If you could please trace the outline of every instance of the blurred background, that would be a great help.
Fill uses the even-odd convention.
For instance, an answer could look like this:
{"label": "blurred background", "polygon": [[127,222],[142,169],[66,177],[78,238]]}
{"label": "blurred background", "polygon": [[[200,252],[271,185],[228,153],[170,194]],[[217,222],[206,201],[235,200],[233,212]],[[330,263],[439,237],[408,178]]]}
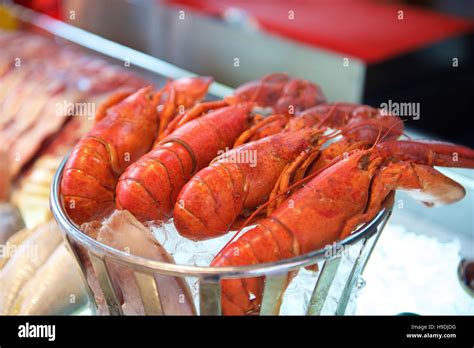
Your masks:
{"label": "blurred background", "polygon": [[199,74],[214,76],[217,81],[234,87],[246,81],[270,72],[282,71],[320,83],[330,100],[361,102],[376,106],[386,103],[418,103],[420,115],[408,115],[408,126],[453,142],[474,146],[474,138],[468,125],[472,116],[474,83],[473,64],[473,32],[474,2],[441,0],[395,1],[367,0],[258,0],[61,0],[18,0],[18,2],[120,43],[147,53]]}

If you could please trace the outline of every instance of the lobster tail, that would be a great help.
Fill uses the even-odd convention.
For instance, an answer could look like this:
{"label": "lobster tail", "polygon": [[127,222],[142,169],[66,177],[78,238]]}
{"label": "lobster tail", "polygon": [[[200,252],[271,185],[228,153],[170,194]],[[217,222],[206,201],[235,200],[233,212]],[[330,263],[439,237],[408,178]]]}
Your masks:
{"label": "lobster tail", "polygon": [[174,204],[180,190],[189,178],[193,171],[192,160],[189,152],[180,143],[169,143],[163,146],[153,150],[127,169],[119,179],[116,190],[117,194],[117,208],[131,211],[140,221],[161,220],[166,221],[171,217]]}
{"label": "lobster tail", "polygon": [[65,169],[61,185],[65,208],[69,216],[71,216],[76,223],[81,224],[89,219],[93,219],[99,216],[103,213],[109,212],[113,207],[114,201],[114,187],[117,176],[111,171],[110,162],[106,147],[96,139],[92,138],[84,138],[78,144],[71,153],[68,163],[74,163],[74,165],[70,165]]}
{"label": "lobster tail", "polygon": [[212,165],[200,171],[187,183],[179,194],[178,201],[175,206],[174,217],[175,226],[182,236],[195,240],[201,240],[215,237],[225,234],[241,214],[253,210],[259,205],[268,200],[283,170],[304,152],[310,149],[319,148],[319,131],[308,129],[290,133],[280,133],[238,147],[216,158]]}
{"label": "lobster tail", "polygon": [[[227,246],[218,254],[210,265],[218,267],[251,265],[254,264],[270,262],[293,257],[300,254],[299,245],[292,233],[276,220],[272,219],[266,219],[258,226],[248,231],[238,239]],[[264,283],[264,278],[260,277],[258,278],[230,279],[222,281],[222,306],[224,315],[240,315],[258,313],[262,298]]]}
{"label": "lobster tail", "polygon": [[135,161],[150,148],[158,130],[156,106],[159,101],[151,87],[147,87],[140,90],[124,99],[125,95],[121,94],[111,97],[99,111],[98,120],[91,131],[80,140],[73,150],[66,164],[61,182],[61,189],[67,213],[75,223],[81,224],[106,215],[113,209],[115,185],[119,176],[127,166]]}
{"label": "lobster tail", "polygon": [[222,108],[187,123],[179,128],[156,145],[154,149],[126,170],[120,178],[116,190],[118,208],[128,210],[136,216],[140,221],[159,220],[167,221],[171,217],[178,193],[195,172],[208,165],[219,152],[231,147],[239,135],[248,127],[250,109],[249,105],[241,105]]}
{"label": "lobster tail", "polygon": [[190,180],[185,186],[181,192],[176,203],[174,213],[174,219],[176,228],[181,235],[192,240],[202,240],[215,237],[226,233],[233,223],[237,215],[241,212],[247,192],[247,187],[245,178],[242,171],[239,169],[238,164],[222,163],[217,162],[201,171]]}

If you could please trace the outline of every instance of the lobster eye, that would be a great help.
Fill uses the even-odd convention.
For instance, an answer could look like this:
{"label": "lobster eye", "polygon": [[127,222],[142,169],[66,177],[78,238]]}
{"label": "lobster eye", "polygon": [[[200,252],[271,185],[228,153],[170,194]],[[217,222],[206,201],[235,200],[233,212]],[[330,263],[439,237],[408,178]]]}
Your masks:
{"label": "lobster eye", "polygon": [[359,163],[358,164],[360,169],[365,170],[367,170],[368,167],[370,162],[370,156],[369,154],[365,154],[359,159]]}

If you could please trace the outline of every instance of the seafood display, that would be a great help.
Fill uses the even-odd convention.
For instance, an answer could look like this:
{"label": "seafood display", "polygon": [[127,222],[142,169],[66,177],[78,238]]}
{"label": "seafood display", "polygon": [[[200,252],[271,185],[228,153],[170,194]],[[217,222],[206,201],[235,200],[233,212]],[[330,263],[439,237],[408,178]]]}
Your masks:
{"label": "seafood display", "polygon": [[[75,147],[66,165],[65,173],[62,183],[62,190],[69,214],[76,223],[80,224],[109,213],[114,205],[114,193],[117,179],[127,167],[135,162],[150,149],[158,133],[160,120],[165,116],[168,121],[169,117],[165,111],[167,107],[162,104],[164,110],[158,111],[158,106],[162,95],[169,87],[165,86],[161,91],[155,93],[151,87],[144,88],[129,96],[124,94],[114,95],[102,105],[96,117],[96,125]],[[190,104],[199,101],[181,97],[183,93],[189,92],[197,98],[201,98],[209,83],[207,78],[202,82],[201,78],[190,79],[186,78],[184,83],[178,80],[172,84],[180,86],[176,98]],[[168,93],[168,100],[173,93]]]}
{"label": "seafood display", "polygon": [[16,222],[20,216],[28,228],[33,228],[49,220],[51,216],[49,209],[49,189],[52,178],[61,160],[92,126],[96,107],[113,93],[123,94],[147,84],[143,79],[98,57],[88,55],[79,49],[45,36],[25,31],[0,31],[0,45],[2,53],[0,57],[0,135],[2,139],[2,172],[8,169],[8,173],[2,173],[2,194],[3,200],[9,199],[2,206],[2,229],[13,224],[12,233],[25,226],[22,221],[18,226]]}
{"label": "seafood display", "polygon": [[[148,315],[153,314],[191,315],[221,312],[225,315],[255,315],[268,313],[263,296],[279,280],[281,289],[277,303],[298,272],[293,268],[278,280],[274,273],[250,277],[201,277],[193,283],[176,270],[182,260],[165,246],[170,233],[180,242],[209,246],[210,256],[203,265],[211,272],[286,260],[323,249],[350,236],[361,227],[369,224],[391,208],[395,191],[403,191],[429,208],[458,202],[467,194],[463,186],[433,167],[474,168],[474,149],[450,143],[413,139],[407,136],[403,118],[369,105],[329,101],[318,84],[283,73],[273,73],[243,84],[221,99],[208,95],[215,85],[212,76],[191,76],[151,83],[132,72],[59,41],[40,34],[23,31],[0,31],[0,137],[0,247],[7,251],[22,249],[25,253],[2,253],[0,260],[0,314],[70,314],[87,305],[93,296],[98,314]],[[202,300],[210,294],[221,301],[206,309]],[[151,272],[152,266],[143,266],[146,262],[168,266],[163,273]],[[304,265],[307,272],[315,275],[318,264]],[[187,248],[190,257],[184,266],[199,266]],[[122,260],[128,257],[138,262],[135,269]],[[106,256],[86,244],[109,250]],[[120,252],[123,259],[113,259],[113,252]],[[70,230],[77,231],[83,240],[73,237]]]}
{"label": "seafood display", "polygon": [[[323,248],[350,235],[358,226],[371,221],[392,198],[392,191],[403,190],[428,207],[454,203],[462,199],[466,192],[461,185],[436,170],[432,166],[474,168],[474,149],[448,143],[404,139],[404,123],[399,117],[369,106],[345,103],[328,103],[317,85],[280,74],[273,74],[240,86],[234,94],[222,100],[201,102],[202,89],[181,90],[182,94],[189,93],[191,102],[181,108],[170,101],[172,81],[156,93],[146,88],[135,93],[150,93],[144,100],[153,103],[153,108],[135,109],[136,99],[124,99],[110,108],[106,116],[99,115],[92,131],[80,140],[66,165],[61,183],[61,190],[69,217],[79,225],[86,222],[81,228],[98,241],[121,250],[146,241],[152,234],[137,221],[131,224],[144,231],[124,233],[121,227],[109,228],[106,237],[91,231],[90,225],[98,224],[113,210],[112,218],[119,212],[128,219],[132,216],[148,225],[171,222],[182,237],[197,241],[215,238],[232,231],[238,231],[209,265],[216,267],[252,265],[286,259]],[[265,282],[265,277],[222,280],[222,313],[226,315],[259,314]],[[132,313],[144,313],[130,270],[110,266],[115,283],[120,286],[124,305]],[[77,197],[87,197],[90,201],[78,201],[76,206],[68,206],[73,186],[83,191]],[[128,124],[131,119],[138,123],[147,116],[155,126],[147,126],[146,131]],[[148,246],[132,247],[134,255],[145,255]],[[118,161],[125,151],[129,151],[131,160],[127,163]],[[122,107],[136,117],[119,113]],[[204,81],[186,86],[208,85]],[[78,175],[69,175],[78,168]],[[122,133],[125,128],[129,139]],[[107,209],[100,207],[105,201]],[[165,282],[156,278],[157,284]]]}
{"label": "seafood display", "polygon": [[[216,158],[210,166],[197,173],[182,189],[174,209],[174,223],[179,233],[188,238],[197,240],[214,237],[227,232],[240,214],[244,211],[252,210],[277,194],[279,190],[286,191],[290,178],[295,181],[305,176],[307,169],[310,173],[322,167],[336,156],[357,147],[366,147],[375,141],[380,127],[389,130],[386,139],[400,136],[403,132],[403,125],[397,116],[382,117],[377,110],[366,106],[330,104],[323,104],[306,110],[297,117],[290,120],[283,132],[236,148]],[[326,139],[321,130],[322,125],[333,129],[346,127],[344,139],[332,145],[321,153],[320,149]],[[252,153],[257,154],[253,160],[236,163],[235,159]],[[215,218],[216,213],[220,219]]]}
{"label": "seafood display", "polygon": [[[288,99],[295,102],[297,110],[307,105],[314,105],[324,99],[318,87],[313,84],[287,78],[274,81],[273,74],[259,82],[253,82],[238,89],[234,95],[224,100],[197,104],[187,112],[175,118],[169,125],[172,129],[165,131],[166,136],[162,137],[155,145],[152,150],[135,163],[126,169],[119,179],[116,190],[116,204],[119,209],[130,210],[140,221],[155,220],[168,220],[172,215],[174,204],[181,189],[195,173],[209,164],[219,153],[231,148],[241,135],[253,125],[259,128],[268,127],[282,118],[271,116],[265,120],[253,116],[252,111],[255,106],[271,107],[280,110],[282,101],[286,103]],[[297,88],[285,88],[289,84],[303,85],[302,91]],[[247,99],[252,94],[252,99]]]}
{"label": "seafood display", "polygon": [[[0,152],[0,261],[2,290],[0,312],[4,314],[67,314],[84,307],[87,301],[86,288],[74,258],[66,249],[64,242],[56,243],[56,238],[63,239],[54,225],[49,206],[50,186],[55,172],[64,157],[93,125],[95,113],[105,112],[98,109],[97,105],[107,105],[104,101],[112,99],[111,95],[124,95],[150,83],[121,67],[101,58],[87,54],[81,49],[46,36],[26,31],[0,31],[0,134],[2,141]],[[33,253],[18,252],[33,249]]]}

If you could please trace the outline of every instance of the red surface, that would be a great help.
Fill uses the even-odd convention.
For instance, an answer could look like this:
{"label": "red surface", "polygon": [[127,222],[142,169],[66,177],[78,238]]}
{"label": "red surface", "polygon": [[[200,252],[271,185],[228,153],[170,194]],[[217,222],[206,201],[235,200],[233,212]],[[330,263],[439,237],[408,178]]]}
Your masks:
{"label": "red surface", "polygon": [[13,1],[23,6],[31,8],[36,11],[41,12],[58,19],[60,18],[61,14],[60,8],[61,4],[61,0],[15,0]]}
{"label": "red surface", "polygon": [[[179,6],[188,6],[209,14],[220,15],[229,7],[239,8],[244,10],[251,16],[255,18],[264,30],[295,40],[319,47],[322,47],[362,59],[368,63],[379,62],[453,36],[473,30],[473,22],[418,8],[396,4],[388,4],[372,0],[261,0],[168,0],[168,3]],[[404,20],[398,20],[398,10],[404,11]],[[288,14],[290,10],[294,11],[294,20],[288,20]]]}

